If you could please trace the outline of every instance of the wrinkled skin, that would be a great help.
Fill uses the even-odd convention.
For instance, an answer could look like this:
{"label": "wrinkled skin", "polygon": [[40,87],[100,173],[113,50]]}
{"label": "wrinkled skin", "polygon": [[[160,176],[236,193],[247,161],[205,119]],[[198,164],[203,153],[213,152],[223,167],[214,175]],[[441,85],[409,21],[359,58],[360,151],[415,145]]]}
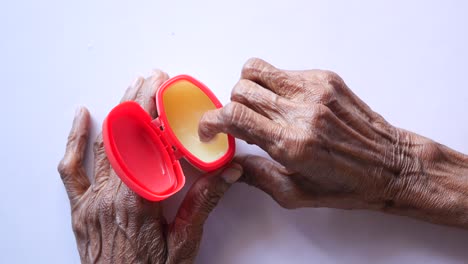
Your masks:
{"label": "wrinkled skin", "polygon": [[208,141],[219,132],[229,133],[252,144],[256,144],[266,151],[274,160],[253,156],[237,157],[236,161],[244,167],[243,181],[266,192],[282,206],[286,208],[311,207],[329,207],[347,209],[370,209],[412,216],[432,222],[468,227],[468,158],[428,139],[405,130],[394,127],[373,111],[352,92],[338,75],[332,72],[319,70],[295,71],[280,70],[260,59],[250,59],[243,68],[240,80],[232,90],[231,102],[222,108],[205,113],[200,122],[199,133],[201,140]]}
{"label": "wrinkled skin", "polygon": [[[90,116],[88,110],[82,108],[77,111],[69,137],[65,154],[58,167],[59,172],[64,183],[70,201],[72,216],[72,225],[82,263],[192,263],[197,254],[203,230],[203,225],[206,219],[224,193],[242,174],[242,168],[236,164],[231,164],[221,172],[205,175],[196,181],[185,198],[173,222],[168,225],[162,213],[161,203],[151,202],[136,195],[122,183],[110,166],[105,154],[101,135],[94,142],[94,179],[91,183],[84,169],[85,149],[88,141]],[[127,90],[122,101],[134,100],[155,118],[156,110],[154,97],[157,89],[168,77],[166,73],[157,71],[148,79],[139,78]]]}

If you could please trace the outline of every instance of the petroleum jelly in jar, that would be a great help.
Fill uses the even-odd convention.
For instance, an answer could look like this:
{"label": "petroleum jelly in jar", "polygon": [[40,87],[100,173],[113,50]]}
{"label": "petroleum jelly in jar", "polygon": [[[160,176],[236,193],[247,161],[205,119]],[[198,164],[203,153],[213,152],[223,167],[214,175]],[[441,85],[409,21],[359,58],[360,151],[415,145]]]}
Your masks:
{"label": "petroleum jelly in jar", "polygon": [[204,162],[212,162],[223,156],[228,151],[228,138],[226,134],[219,134],[210,141],[206,143],[199,140],[198,131],[199,120],[206,111],[216,109],[215,105],[205,93],[199,88],[193,84],[187,81],[179,81],[170,86],[164,91],[163,98],[163,102],[167,118],[169,125],[178,139],[184,146],[190,152]]}

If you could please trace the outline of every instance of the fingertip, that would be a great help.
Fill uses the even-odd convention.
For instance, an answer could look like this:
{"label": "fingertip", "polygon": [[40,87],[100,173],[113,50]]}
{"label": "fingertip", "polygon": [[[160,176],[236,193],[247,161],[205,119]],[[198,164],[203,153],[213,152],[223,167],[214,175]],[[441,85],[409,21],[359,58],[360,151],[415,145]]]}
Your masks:
{"label": "fingertip", "polygon": [[260,67],[264,65],[269,63],[267,63],[267,62],[262,59],[261,59],[257,57],[251,57],[245,62],[244,67],[245,69],[254,68],[262,68]]}
{"label": "fingertip", "polygon": [[253,180],[252,177],[261,177],[266,176],[275,171],[275,167],[273,161],[263,157],[249,154],[234,156],[233,162],[239,164],[242,166],[243,174],[241,180],[243,182],[249,183]]}
{"label": "fingertip", "polygon": [[215,137],[212,135],[208,134],[204,132],[199,129],[198,134],[199,132],[199,140],[204,143],[208,143]]}
{"label": "fingertip", "polygon": [[236,162],[231,162],[229,166],[231,168],[236,169],[242,172],[243,168],[244,167],[240,166],[242,165]]}
{"label": "fingertip", "polygon": [[254,57],[247,60],[243,67],[241,77],[243,78],[250,79],[257,76],[266,69],[276,69],[274,66],[264,60],[259,58]]}
{"label": "fingertip", "polygon": [[82,106],[78,106],[75,111],[75,117],[77,117],[81,115],[83,110],[83,107]]}
{"label": "fingertip", "polygon": [[123,97],[122,96],[121,102],[132,101],[136,99],[137,95],[137,93],[143,84],[144,84],[145,80],[146,79],[141,76],[138,76],[133,82],[126,90]]}
{"label": "fingertip", "polygon": [[89,127],[90,115],[89,111],[86,107],[82,106],[78,106],[75,111],[72,128],[70,133],[77,133],[79,129],[80,130],[87,130],[88,125]]}
{"label": "fingertip", "polygon": [[141,86],[145,79],[141,76],[136,77],[135,79],[129,88],[131,89],[134,88],[139,88]]}
{"label": "fingertip", "polygon": [[78,106],[75,111],[75,117],[85,117],[90,115],[89,112],[89,111],[86,107],[82,106]]}
{"label": "fingertip", "polygon": [[204,113],[199,122],[198,130],[199,140],[202,142],[207,143],[213,139],[218,132],[216,132],[213,128],[212,124],[216,114],[216,110],[212,110],[205,113]]}
{"label": "fingertip", "polygon": [[243,170],[242,166],[236,163],[232,163],[221,172],[221,176],[226,183],[231,184],[237,182],[242,175],[243,174]]}
{"label": "fingertip", "polygon": [[155,79],[159,79],[164,81],[168,79],[169,79],[169,75],[167,73],[160,69],[153,69],[153,77],[154,75]]}

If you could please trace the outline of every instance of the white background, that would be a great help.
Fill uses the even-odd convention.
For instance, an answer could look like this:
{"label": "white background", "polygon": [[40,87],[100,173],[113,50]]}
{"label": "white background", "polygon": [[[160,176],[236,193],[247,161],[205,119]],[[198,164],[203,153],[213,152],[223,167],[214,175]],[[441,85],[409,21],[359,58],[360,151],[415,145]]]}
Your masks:
{"label": "white background", "polygon": [[[0,209],[0,263],[78,263],[79,259],[70,222],[69,203],[55,167],[64,151],[65,143],[76,105],[86,105],[93,115],[93,137],[100,128],[101,122],[109,110],[118,103],[126,87],[139,75],[146,75],[154,68],[161,68],[172,75],[188,73],[203,81],[226,103],[244,62],[251,56],[261,57],[282,68],[294,69],[321,68],[334,70],[342,76],[355,93],[393,124],[425,135],[462,152],[468,153],[468,35],[468,1],[310,1],[116,1],[3,0],[0,4],[0,75],[1,103],[0,158],[1,162]],[[305,209],[290,211],[280,208],[266,194],[239,183],[229,191],[207,222],[197,263],[468,263],[468,232],[460,229],[438,226],[406,218],[365,211],[344,211],[329,209]],[[174,211],[182,193],[164,203],[168,211]],[[191,183],[195,176],[191,168],[186,168],[187,177]],[[240,151],[259,152],[241,144]]]}

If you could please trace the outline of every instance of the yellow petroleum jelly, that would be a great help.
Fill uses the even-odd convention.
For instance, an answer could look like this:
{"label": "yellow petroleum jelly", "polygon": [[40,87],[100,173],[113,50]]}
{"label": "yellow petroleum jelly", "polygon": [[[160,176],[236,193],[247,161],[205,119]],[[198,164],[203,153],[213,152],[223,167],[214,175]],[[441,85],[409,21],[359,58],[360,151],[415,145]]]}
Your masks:
{"label": "yellow petroleum jelly", "polygon": [[195,85],[187,81],[179,81],[170,86],[164,91],[163,98],[163,102],[169,125],[178,139],[185,147],[190,152],[204,162],[211,162],[216,160],[223,156],[228,151],[228,139],[226,134],[219,134],[208,143],[200,142],[198,134],[198,123],[202,116],[205,112],[216,108],[214,104],[206,94]]}

